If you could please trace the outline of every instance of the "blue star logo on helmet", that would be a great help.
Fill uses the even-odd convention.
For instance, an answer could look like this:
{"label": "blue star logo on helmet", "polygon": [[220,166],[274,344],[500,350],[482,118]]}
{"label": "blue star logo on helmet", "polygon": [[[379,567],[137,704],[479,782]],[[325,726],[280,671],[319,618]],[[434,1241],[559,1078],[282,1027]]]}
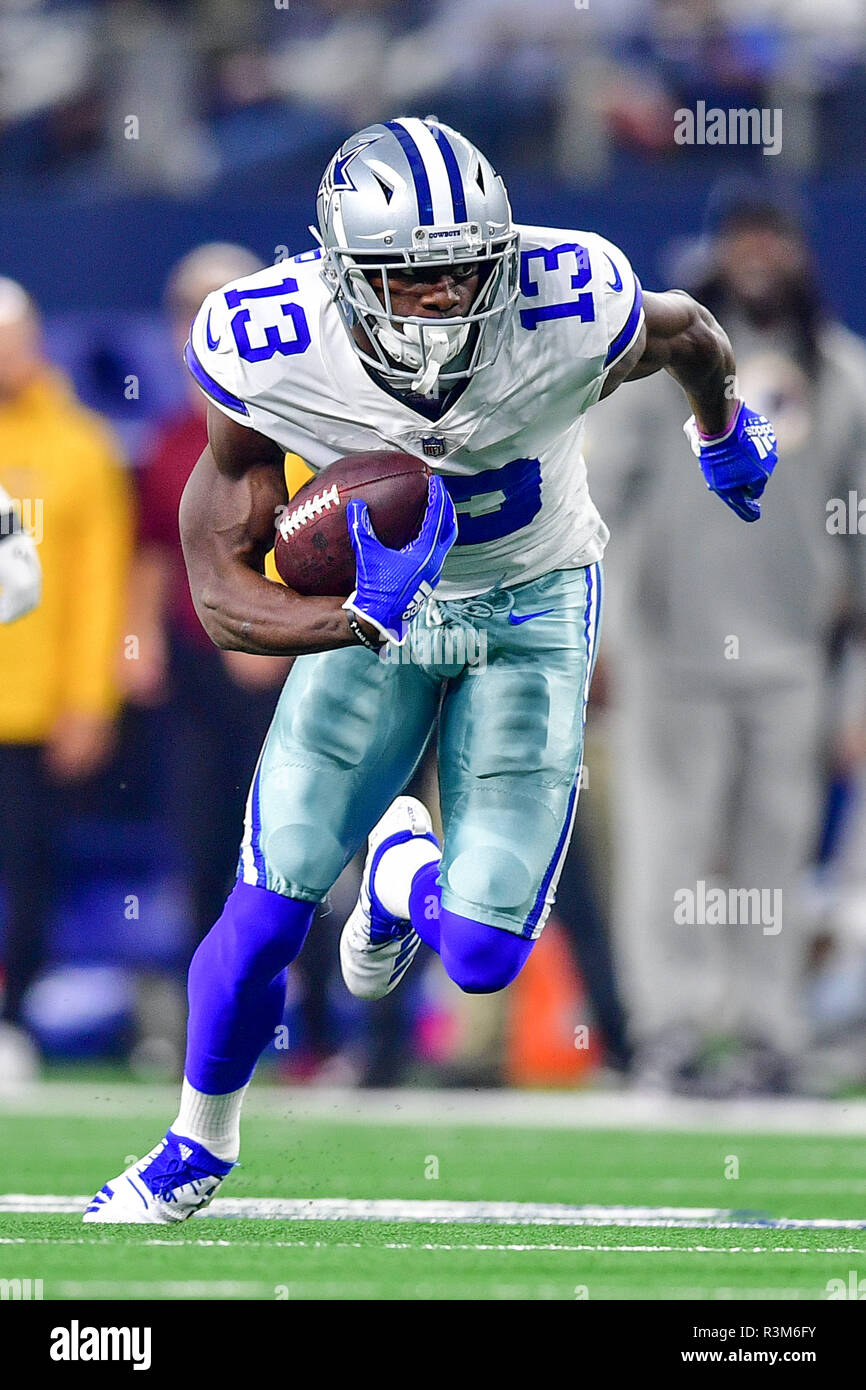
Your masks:
{"label": "blue star logo on helmet", "polygon": [[321,193],[326,203],[329,216],[334,193],[340,191],[358,191],[348,170],[351,163],[362,151],[377,140],[378,136],[362,138],[347,154],[342,154],[342,147],[329,166],[322,181]]}

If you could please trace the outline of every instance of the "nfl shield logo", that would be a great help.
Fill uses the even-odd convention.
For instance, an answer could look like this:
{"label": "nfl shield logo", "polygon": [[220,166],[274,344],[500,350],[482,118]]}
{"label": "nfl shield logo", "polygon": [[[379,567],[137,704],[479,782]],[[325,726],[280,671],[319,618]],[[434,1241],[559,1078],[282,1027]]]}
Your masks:
{"label": "nfl shield logo", "polygon": [[431,435],[421,439],[422,448],[425,456],[433,458],[443,457],[446,452],[446,444],[443,438]]}

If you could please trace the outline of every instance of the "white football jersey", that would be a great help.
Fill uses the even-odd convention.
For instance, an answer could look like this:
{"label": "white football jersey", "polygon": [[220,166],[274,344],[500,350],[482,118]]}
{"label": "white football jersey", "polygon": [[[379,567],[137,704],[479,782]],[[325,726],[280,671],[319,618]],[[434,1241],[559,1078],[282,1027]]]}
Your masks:
{"label": "white football jersey", "polygon": [[259,431],[318,470],[348,454],[392,448],[420,457],[444,477],[458,514],[459,535],[447,558],[437,593],[444,599],[474,596],[489,589],[527,582],[553,569],[587,566],[601,558],[609,534],[590,498],[582,452],[583,414],[597,401],[609,369],[633,344],[643,320],[641,288],[624,253],[595,233],[520,226],[520,289],[494,363],[476,374],[443,414],[433,422],[377,384],[352,349],[343,320],[320,273],[320,250],[308,251],[237,281],[208,296],[193,323],[186,355],[189,368],[208,398],[235,421]]}

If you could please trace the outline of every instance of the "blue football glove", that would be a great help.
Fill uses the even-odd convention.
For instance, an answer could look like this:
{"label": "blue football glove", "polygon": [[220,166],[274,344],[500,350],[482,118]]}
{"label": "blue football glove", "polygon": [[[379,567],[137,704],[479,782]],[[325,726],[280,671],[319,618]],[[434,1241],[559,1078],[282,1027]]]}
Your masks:
{"label": "blue football glove", "polygon": [[766,417],[751,410],[742,402],[727,431],[720,435],[709,437],[700,434],[693,415],[683,427],[700,462],[701,469],[709,489],[718,494],[733,511],[747,523],[760,519],[761,511],[758,501],[777,462],[777,440],[772,426]]}
{"label": "blue football glove", "polygon": [[395,550],[382,545],[373,531],[366,503],[355,497],[347,505],[347,522],[356,560],[356,587],[343,606],[376,627],[386,637],[402,645],[410,622],[426,602],[439,580],[446,556],[457,535],[457,521],[453,502],[440,477],[434,474],[429,481],[427,510],[418,536],[401,550]]}

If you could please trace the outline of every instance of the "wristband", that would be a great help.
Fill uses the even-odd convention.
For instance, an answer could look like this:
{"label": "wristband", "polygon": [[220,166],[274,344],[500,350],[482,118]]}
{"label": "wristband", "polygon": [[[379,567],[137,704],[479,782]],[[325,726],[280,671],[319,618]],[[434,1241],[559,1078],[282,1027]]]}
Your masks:
{"label": "wristband", "polygon": [[705,434],[696,424],[696,432],[702,444],[711,444],[723,442],[730,436],[736,425],[743,404],[742,400],[739,400],[733,414],[725,428],[720,433],[712,435]]}
{"label": "wristband", "polygon": [[358,642],[369,650],[379,653],[384,642],[376,642],[369,638],[362,628],[359,621],[353,613],[347,610],[348,625]]}

